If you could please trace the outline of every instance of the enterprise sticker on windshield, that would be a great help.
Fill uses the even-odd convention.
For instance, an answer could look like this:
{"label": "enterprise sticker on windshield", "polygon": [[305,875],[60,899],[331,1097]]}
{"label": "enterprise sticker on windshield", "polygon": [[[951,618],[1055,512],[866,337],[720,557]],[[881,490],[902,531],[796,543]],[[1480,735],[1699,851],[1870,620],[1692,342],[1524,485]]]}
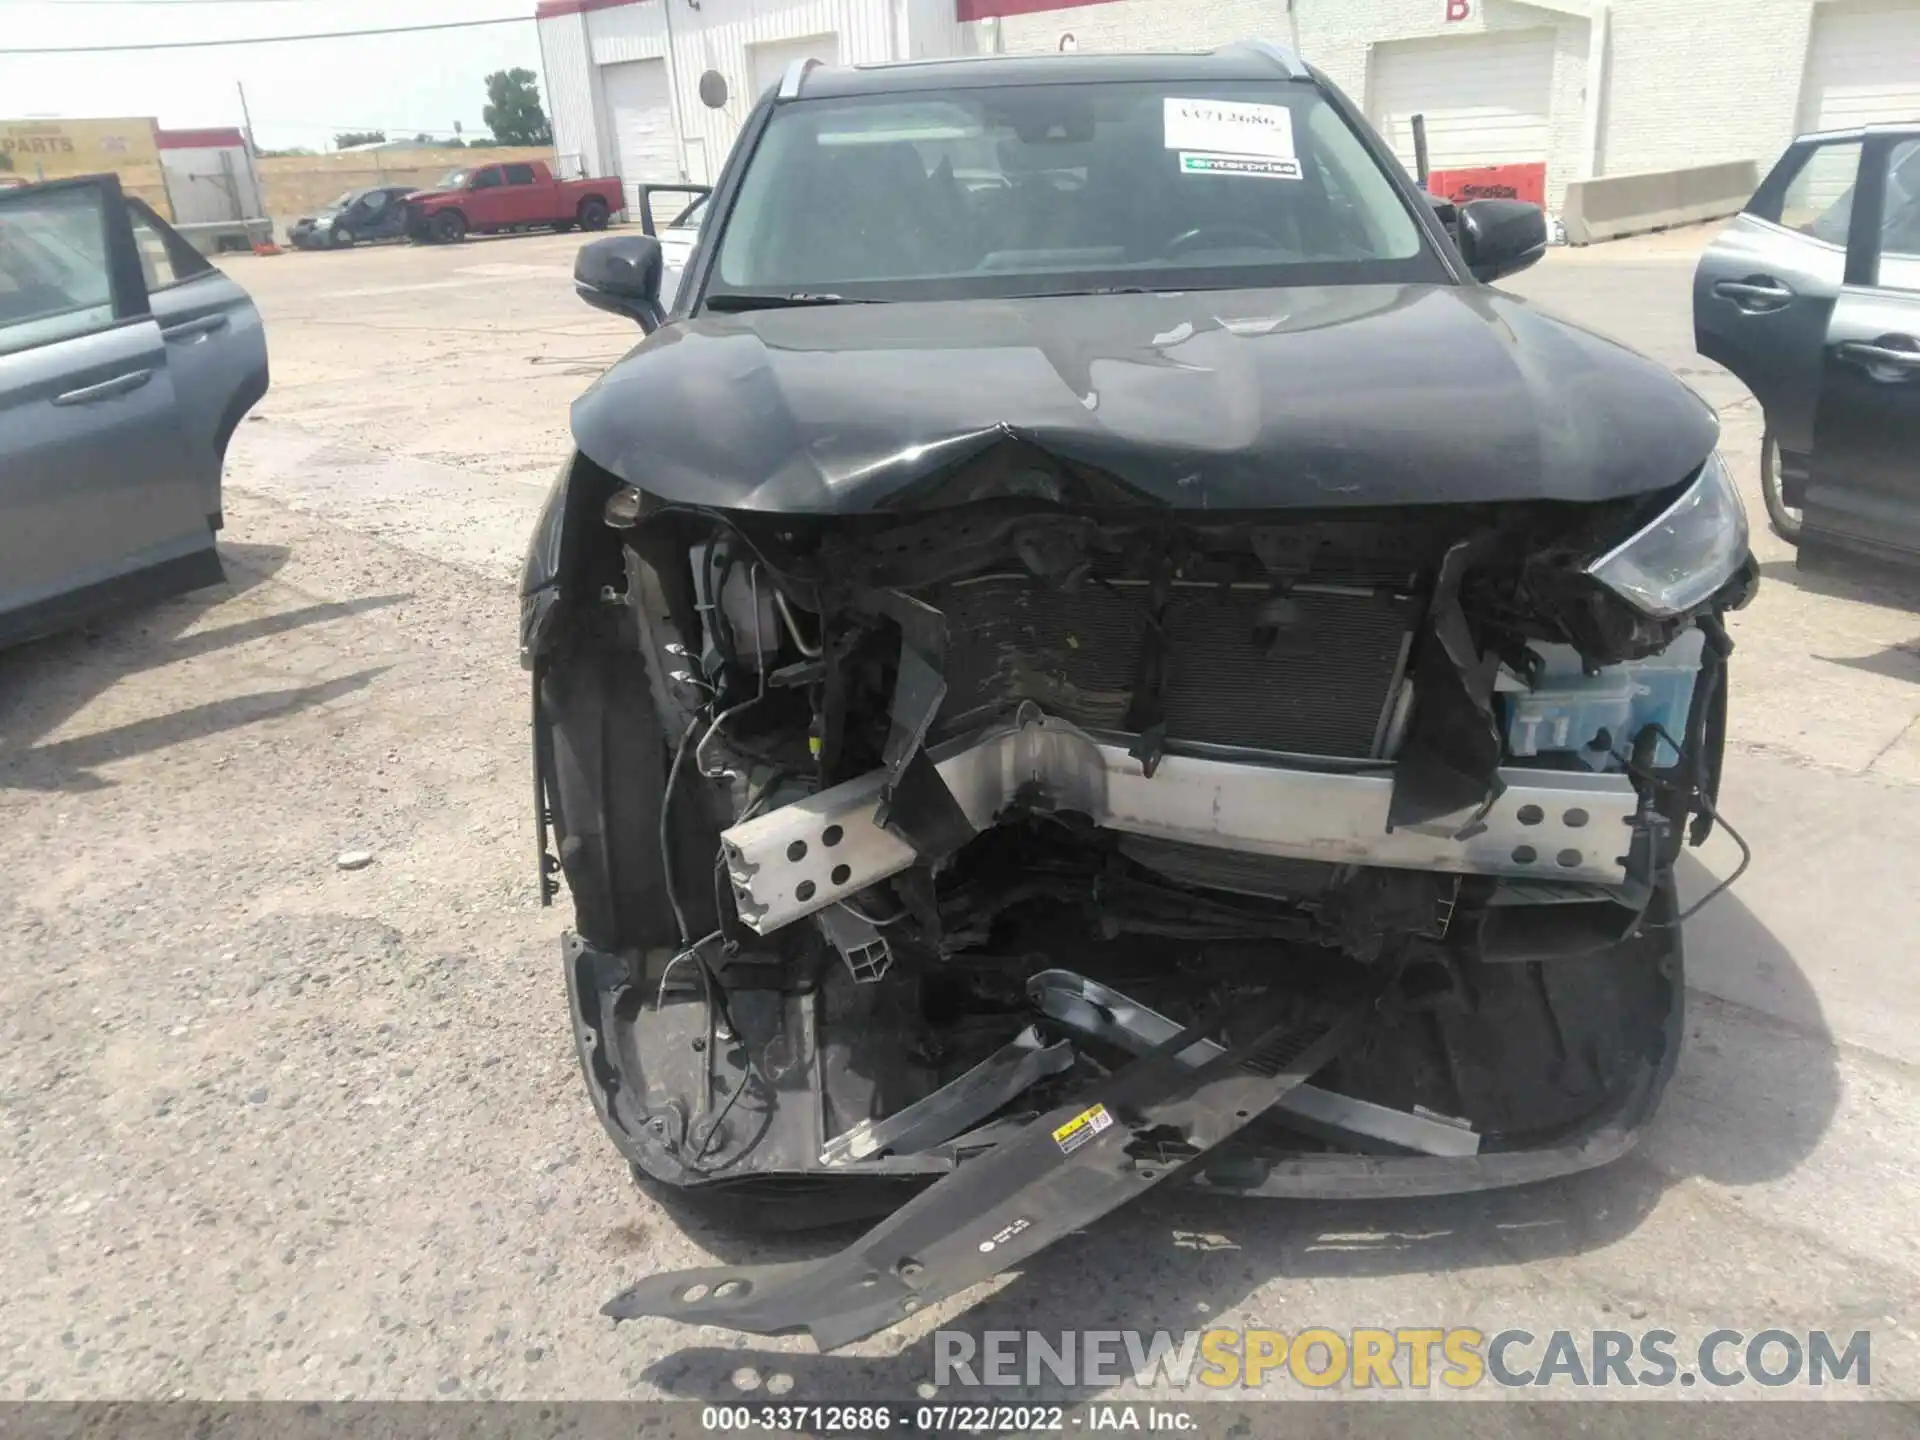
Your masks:
{"label": "enterprise sticker on windshield", "polygon": [[1111,1126],[1114,1121],[1103,1105],[1095,1104],[1053,1130],[1052,1137],[1063,1154],[1069,1154]]}
{"label": "enterprise sticker on windshield", "polygon": [[1225,175],[1299,180],[1303,176],[1299,162],[1293,159],[1268,159],[1244,156],[1182,152],[1178,155],[1182,174]]}
{"label": "enterprise sticker on windshield", "polygon": [[1296,158],[1291,111],[1287,106],[1190,98],[1163,97],[1164,148],[1216,156],[1254,157],[1272,160],[1292,160]]}

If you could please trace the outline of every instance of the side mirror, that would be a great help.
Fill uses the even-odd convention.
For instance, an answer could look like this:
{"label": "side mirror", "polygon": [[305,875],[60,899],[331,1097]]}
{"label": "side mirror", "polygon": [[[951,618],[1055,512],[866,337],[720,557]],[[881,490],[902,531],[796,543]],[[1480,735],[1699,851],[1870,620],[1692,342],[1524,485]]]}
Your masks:
{"label": "side mirror", "polygon": [[591,241],[580,248],[574,267],[575,293],[591,306],[635,320],[649,334],[665,320],[661,297],[664,260],[659,240],[646,235],[617,235]]}
{"label": "side mirror", "polygon": [[1463,258],[1474,277],[1484,283],[1522,271],[1539,261],[1545,254],[1548,241],[1545,214],[1540,207],[1521,201],[1502,199],[1472,200],[1458,207],[1457,239]]}

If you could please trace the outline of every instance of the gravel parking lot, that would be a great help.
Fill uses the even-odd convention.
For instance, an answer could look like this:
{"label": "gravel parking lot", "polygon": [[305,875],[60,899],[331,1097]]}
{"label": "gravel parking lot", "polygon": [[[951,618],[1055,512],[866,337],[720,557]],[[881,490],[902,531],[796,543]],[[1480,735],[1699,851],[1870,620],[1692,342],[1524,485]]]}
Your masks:
{"label": "gravel parking lot", "polygon": [[[800,1256],[846,1237],[754,1245],[682,1224],[639,1195],[594,1120],[576,1071],[556,956],[566,911],[536,903],[525,680],[516,664],[514,579],[525,534],[566,441],[566,405],[637,333],[575,301],[568,278],[578,236],[231,260],[266,316],[275,380],[228,458],[224,587],[0,655],[0,1187],[0,1397],[909,1397],[931,1371],[931,1334],[954,1306],[838,1355],[647,1320],[614,1329],[597,1307],[636,1276],[707,1260]],[[1689,927],[1689,1048],[1642,1149],[1600,1173],[1463,1200],[1321,1205],[1156,1195],[1044,1254],[967,1313],[967,1328],[1429,1326],[1872,1331],[1873,1394],[1920,1400],[1920,1246],[1909,1213],[1920,1184],[1920,1000],[1911,938],[1920,927],[1920,618],[1895,595],[1800,575],[1764,523],[1756,485],[1759,419],[1738,383],[1692,355],[1688,291],[1695,236],[1555,254],[1512,287],[1658,356],[1722,409],[1727,452],[1746,483],[1767,583],[1735,624],[1734,713],[1722,809],[1757,852],[1749,875]],[[1683,877],[1696,895],[1733,866],[1733,845],[1718,836]]]}

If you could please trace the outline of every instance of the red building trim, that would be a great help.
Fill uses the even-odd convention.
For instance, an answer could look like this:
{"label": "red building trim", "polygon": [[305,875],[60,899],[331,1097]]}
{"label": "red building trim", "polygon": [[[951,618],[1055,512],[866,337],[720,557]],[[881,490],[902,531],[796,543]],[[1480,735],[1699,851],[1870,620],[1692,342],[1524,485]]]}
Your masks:
{"label": "red building trim", "polygon": [[540,20],[642,3],[647,0],[537,0],[535,18]]}
{"label": "red building trim", "polygon": [[1545,206],[1547,166],[1543,163],[1517,163],[1430,172],[1428,187],[1432,193],[1443,196],[1457,204],[1480,198],[1505,198],[1522,200],[1535,205]]}
{"label": "red building trim", "polygon": [[1084,7],[1095,4],[1111,3],[1111,0],[955,0],[956,19],[963,22]]}
{"label": "red building trim", "polygon": [[240,128],[173,129],[155,129],[156,145],[160,149],[244,148],[245,142]]}
{"label": "red building trim", "polygon": [[[1095,4],[1112,3],[1112,0],[955,0],[956,20],[970,21],[1083,7]],[[650,2],[648,0],[537,0],[535,19],[546,19]]]}

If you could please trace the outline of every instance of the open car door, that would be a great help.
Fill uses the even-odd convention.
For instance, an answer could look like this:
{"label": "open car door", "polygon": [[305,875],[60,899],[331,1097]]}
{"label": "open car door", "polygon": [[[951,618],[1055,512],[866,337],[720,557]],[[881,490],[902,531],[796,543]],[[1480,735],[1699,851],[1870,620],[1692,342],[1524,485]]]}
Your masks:
{"label": "open car door", "polygon": [[1780,447],[1783,471],[1791,477],[1802,473],[1812,444],[1823,338],[1846,273],[1847,243],[1863,140],[1860,134],[1809,137],[1792,144],[1741,212],[1709,246],[1696,268],[1693,302],[1697,350],[1734,373],[1758,399],[1770,434]]}
{"label": "open car door", "polygon": [[1920,127],[1870,132],[1864,151],[1844,288],[1835,302],[1823,348],[1811,474],[1804,493],[1803,549],[1838,548],[1907,566],[1920,566]]}
{"label": "open car door", "polygon": [[0,646],[56,630],[103,609],[144,602],[222,580],[208,515],[210,449],[194,444],[168,339],[155,315],[127,205],[115,177],[98,175],[0,191]]}
{"label": "open car door", "polygon": [[140,199],[129,198],[129,215],[154,318],[167,345],[168,360],[181,410],[181,422],[202,491],[202,508],[212,530],[222,526],[221,480],[227,444],[245,414],[264,396],[268,387],[268,359],[262,319],[246,291],[205,258]]}

